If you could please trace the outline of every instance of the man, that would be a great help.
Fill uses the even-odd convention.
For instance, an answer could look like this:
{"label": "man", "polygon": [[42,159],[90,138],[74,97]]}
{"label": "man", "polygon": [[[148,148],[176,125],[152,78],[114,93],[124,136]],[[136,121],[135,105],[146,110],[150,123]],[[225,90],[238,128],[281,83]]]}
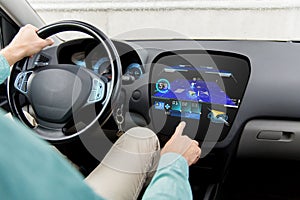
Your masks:
{"label": "man", "polygon": [[[156,135],[149,129],[139,127],[128,130],[114,145],[100,164],[85,180],[69,163],[52,149],[49,144],[35,136],[33,132],[17,122],[11,121],[4,117],[4,113],[0,110],[0,178],[0,199],[52,199],[85,199],[136,199],[148,175],[157,170],[142,199],[192,199],[191,189],[188,180],[188,166],[197,162],[201,153],[198,142],[182,135],[185,123],[180,123],[171,139],[167,143],[160,153],[158,168],[156,162],[159,145]],[[6,79],[10,71],[9,66],[26,56],[31,56],[40,51],[45,47],[54,44],[52,39],[40,39],[36,33],[37,29],[31,25],[22,27],[11,43],[7,47],[0,51],[0,84]]]}

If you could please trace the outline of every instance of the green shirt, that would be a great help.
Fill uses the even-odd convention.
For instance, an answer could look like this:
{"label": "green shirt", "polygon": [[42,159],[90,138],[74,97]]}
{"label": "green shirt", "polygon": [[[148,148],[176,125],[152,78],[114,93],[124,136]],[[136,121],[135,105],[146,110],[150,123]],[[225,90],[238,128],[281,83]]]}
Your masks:
{"label": "green shirt", "polygon": [[62,199],[66,200],[71,199],[93,200],[100,199],[87,184],[83,181],[83,177],[47,143],[34,135],[35,133],[25,127],[17,121],[13,121],[3,116],[3,112],[1,110],[0,117],[0,125],[1,129],[0,138],[0,195],[1,199],[10,200],[16,200],[20,199],[25,200],[57,200]]}
{"label": "green shirt", "polygon": [[6,59],[0,54],[0,84],[2,84],[9,75],[10,73],[10,67]]}
{"label": "green shirt", "polygon": [[[11,199],[16,200],[20,199],[25,200],[74,200],[79,199],[86,200],[103,199],[96,194],[84,181],[84,179],[79,172],[70,165],[63,157],[53,150],[48,143],[36,136],[34,132],[26,127],[16,120],[12,121],[4,116],[4,112],[0,110],[0,198],[9,200]],[[192,199],[192,194],[188,180],[188,166],[186,160],[180,155],[173,153],[167,153],[161,157],[157,172],[153,178],[142,199]],[[4,81],[8,75],[9,67],[7,61],[0,54],[0,84]]]}
{"label": "green shirt", "polygon": [[143,200],[160,200],[164,199],[165,200],[169,199],[174,200],[186,200],[193,199],[192,193],[188,179],[189,173],[188,165],[186,160],[181,155],[174,153],[166,153],[161,157],[156,174],[155,175],[149,185],[143,197]]}

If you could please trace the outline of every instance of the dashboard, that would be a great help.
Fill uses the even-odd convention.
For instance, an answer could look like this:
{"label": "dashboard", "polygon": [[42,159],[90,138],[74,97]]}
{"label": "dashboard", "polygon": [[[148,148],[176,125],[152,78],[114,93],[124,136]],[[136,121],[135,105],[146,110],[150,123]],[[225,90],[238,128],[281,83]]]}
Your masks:
{"label": "dashboard", "polygon": [[[300,118],[299,67],[300,59],[299,55],[300,49],[299,43],[289,42],[263,41],[220,41],[198,40],[133,40],[129,41],[113,41],[120,55],[123,73],[120,98],[124,104],[126,113],[124,130],[137,126],[144,126],[153,130],[160,140],[161,146],[170,138],[180,120],[188,123],[183,133],[200,142],[202,152],[202,160],[190,168],[192,186],[198,184],[192,177],[201,177],[201,184],[217,183],[222,182],[232,161],[235,157],[243,158],[266,158],[300,160],[300,152],[296,149],[300,143],[300,127],[298,123]],[[81,39],[63,43],[56,48],[58,63],[72,64],[76,67],[86,67],[94,73],[110,79],[111,73],[107,57],[103,48],[92,39]],[[109,119],[105,127],[110,134],[116,134],[117,126]],[[51,54],[51,47],[47,53]]]}
{"label": "dashboard", "polygon": [[[271,119],[296,120],[300,118],[300,112],[298,104],[300,97],[296,86],[299,81],[297,76],[299,59],[297,53],[300,47],[298,43],[263,41],[217,41],[173,40],[156,40],[152,41],[113,41],[120,55],[123,71],[123,76],[131,78],[129,82],[124,79],[122,89],[130,116],[126,123],[127,129],[134,126],[147,126],[166,139],[171,135],[177,123],[182,120],[187,122],[186,134],[203,144],[202,149],[205,153],[207,144],[207,155],[214,148],[224,148],[241,136],[242,129],[251,119]],[[57,47],[58,62],[72,64],[79,67],[86,67],[95,73],[106,76],[109,80],[110,70],[103,48],[92,39],[83,39],[66,42]],[[283,76],[289,78],[281,82]]]}
{"label": "dashboard", "polygon": [[[115,41],[114,43],[120,55],[121,61],[123,68],[123,87],[120,95],[125,98],[124,104],[131,116],[127,122],[125,118],[126,130],[136,125],[149,127],[158,134],[167,138],[171,136],[177,124],[181,121],[185,121],[187,125],[185,129],[186,133],[192,138],[202,142],[216,142],[224,140],[229,133],[242,101],[250,74],[250,63],[249,58],[241,54],[222,51],[206,50],[200,48],[196,49],[171,50],[161,51],[149,60],[149,52],[156,52],[157,48],[148,50],[130,43],[121,42]],[[64,64],[73,64],[78,67],[84,67],[89,69],[94,73],[111,80],[111,71],[108,56],[102,46],[92,39],[82,39],[80,40],[75,40],[64,43],[58,47],[58,62]]]}

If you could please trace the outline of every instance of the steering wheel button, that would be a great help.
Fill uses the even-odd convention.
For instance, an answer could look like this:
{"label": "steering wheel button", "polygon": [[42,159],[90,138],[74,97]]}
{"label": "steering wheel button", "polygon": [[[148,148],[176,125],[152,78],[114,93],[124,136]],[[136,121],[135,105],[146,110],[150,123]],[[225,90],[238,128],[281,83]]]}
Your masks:
{"label": "steering wheel button", "polygon": [[88,101],[88,103],[94,103],[101,100],[103,98],[104,94],[104,83],[100,80],[96,78],[94,79],[93,80],[92,84],[92,88]]}
{"label": "steering wheel button", "polygon": [[24,92],[27,92],[27,81],[25,81],[22,85],[20,89]]}
{"label": "steering wheel button", "polygon": [[96,92],[97,91],[91,91],[91,93],[88,100],[90,102],[94,102],[96,99],[96,95],[97,97]]}
{"label": "steering wheel button", "polygon": [[15,80],[14,85],[16,89],[23,93],[27,93],[27,82],[29,77],[32,73],[32,71],[25,71],[27,72],[23,72],[19,73]]}
{"label": "steering wheel button", "polygon": [[100,100],[101,99],[100,94],[97,94],[96,99],[96,100]]}
{"label": "steering wheel button", "polygon": [[17,85],[18,89],[22,88],[22,82],[20,80]]}
{"label": "steering wheel button", "polygon": [[99,88],[100,82],[98,80],[94,79],[93,81],[93,85],[92,90],[97,90]]}
{"label": "steering wheel button", "polygon": [[98,90],[96,96],[96,100],[98,100],[102,99],[102,95],[103,97],[102,92],[101,90]]}

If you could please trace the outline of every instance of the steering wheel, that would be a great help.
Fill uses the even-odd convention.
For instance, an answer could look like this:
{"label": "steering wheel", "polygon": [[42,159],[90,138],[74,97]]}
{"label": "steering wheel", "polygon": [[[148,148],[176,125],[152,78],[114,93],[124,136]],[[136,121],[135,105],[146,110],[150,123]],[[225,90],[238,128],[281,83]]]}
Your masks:
{"label": "steering wheel", "polygon": [[[46,59],[42,64],[38,64],[39,60],[43,59],[43,53],[49,55],[46,48],[31,58],[27,57],[15,64],[12,68],[11,75],[8,81],[8,99],[12,114],[21,120],[25,124],[36,131],[39,136],[49,141],[59,141],[73,138],[84,132],[92,126],[97,121],[102,122],[106,120],[112,111],[112,106],[119,93],[120,87],[120,80],[122,69],[120,59],[117,51],[111,40],[101,31],[92,25],[79,21],[62,21],[42,27],[37,33],[42,38],[46,38],[61,32],[70,31],[78,31],[89,35],[99,42],[105,49],[111,69],[111,77],[109,80],[102,76],[93,72],[89,69],[84,67],[80,67],[70,64],[59,64],[57,56],[57,48],[51,53],[51,57]],[[29,104],[33,109],[36,125],[33,125],[26,116],[22,108]],[[94,109],[95,114],[91,117],[85,115],[90,112],[90,108]]]}

